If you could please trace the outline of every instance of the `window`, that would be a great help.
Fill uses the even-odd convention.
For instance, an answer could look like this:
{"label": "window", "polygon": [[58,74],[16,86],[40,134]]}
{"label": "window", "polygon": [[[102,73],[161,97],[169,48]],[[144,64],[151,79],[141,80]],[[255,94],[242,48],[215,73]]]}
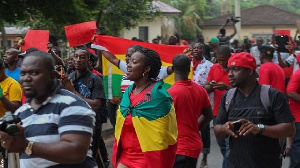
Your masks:
{"label": "window", "polygon": [[140,26],[139,29],[139,39],[144,40],[142,41],[148,42],[148,27],[144,26]]}
{"label": "window", "polygon": [[[7,48],[10,48],[12,46],[11,41],[12,40],[7,40],[7,44],[8,44]],[[3,40],[1,40],[1,47],[3,47]]]}

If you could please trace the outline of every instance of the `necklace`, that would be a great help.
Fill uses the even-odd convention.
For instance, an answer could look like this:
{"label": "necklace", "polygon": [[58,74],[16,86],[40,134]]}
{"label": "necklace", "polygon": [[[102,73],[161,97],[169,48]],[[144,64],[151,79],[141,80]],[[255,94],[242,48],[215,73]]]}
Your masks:
{"label": "necklace", "polygon": [[[142,90],[137,93],[136,94],[140,93],[146,89],[147,88],[151,86],[153,82],[152,81],[148,83]],[[137,91],[136,86],[134,90],[136,91],[136,89]]]}

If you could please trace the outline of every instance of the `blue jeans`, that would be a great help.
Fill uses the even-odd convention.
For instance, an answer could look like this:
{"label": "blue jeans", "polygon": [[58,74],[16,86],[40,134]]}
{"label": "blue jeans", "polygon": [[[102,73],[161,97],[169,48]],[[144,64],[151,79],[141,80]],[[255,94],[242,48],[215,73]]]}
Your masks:
{"label": "blue jeans", "polygon": [[300,168],[300,122],[296,122],[295,125],[296,129],[296,133],[293,139],[293,142],[291,148],[290,164],[289,168]]}
{"label": "blue jeans", "polygon": [[[216,138],[217,140],[217,142],[220,148],[220,150],[223,156],[223,159],[222,168],[227,168],[227,160],[229,156],[230,151],[229,144],[229,135],[227,138],[223,139]],[[215,121],[216,117],[215,115],[213,119],[213,123],[215,126]]]}

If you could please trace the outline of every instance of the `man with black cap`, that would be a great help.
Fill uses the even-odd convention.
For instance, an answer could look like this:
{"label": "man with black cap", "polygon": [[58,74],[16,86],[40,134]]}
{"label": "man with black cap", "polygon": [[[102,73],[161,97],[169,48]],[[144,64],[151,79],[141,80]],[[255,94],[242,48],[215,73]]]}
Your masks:
{"label": "man with black cap", "polygon": [[264,45],[260,48],[259,49],[260,53],[260,57],[259,57],[261,64],[260,68],[259,69],[259,84],[264,84],[269,85],[285,94],[285,77],[283,69],[277,64],[276,64],[272,61],[273,57],[274,49],[273,47]]}
{"label": "man with black cap", "polygon": [[[218,138],[225,138],[229,136],[230,146],[230,154],[227,163],[228,168],[234,168],[238,167],[249,168],[259,167],[270,168],[280,168],[282,163],[280,156],[280,147],[278,139],[285,137],[293,136],[295,132],[294,118],[292,115],[285,97],[281,92],[275,89],[271,88],[268,89],[266,94],[269,99],[269,106],[265,107],[260,94],[262,91],[263,86],[257,83],[255,72],[256,66],[256,62],[253,56],[248,53],[239,53],[232,55],[228,62],[229,73],[228,75],[231,86],[237,89],[227,91],[222,97],[214,131]],[[228,95],[232,95],[231,99],[227,98]]]}

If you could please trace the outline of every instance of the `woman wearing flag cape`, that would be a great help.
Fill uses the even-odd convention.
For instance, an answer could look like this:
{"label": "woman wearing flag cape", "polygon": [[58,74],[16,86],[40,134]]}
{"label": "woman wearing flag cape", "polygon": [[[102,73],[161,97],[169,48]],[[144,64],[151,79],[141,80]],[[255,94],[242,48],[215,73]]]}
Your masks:
{"label": "woman wearing flag cape", "polygon": [[127,88],[122,99],[117,115],[117,120],[115,130],[115,141],[113,147],[112,161],[114,167],[123,168],[169,168],[173,167],[176,153],[177,126],[175,112],[173,105],[173,100],[166,90],[162,86],[164,81],[155,81],[162,64],[158,53],[151,49],[143,48],[133,53],[129,61],[127,69],[127,78],[135,82],[135,83]]}

